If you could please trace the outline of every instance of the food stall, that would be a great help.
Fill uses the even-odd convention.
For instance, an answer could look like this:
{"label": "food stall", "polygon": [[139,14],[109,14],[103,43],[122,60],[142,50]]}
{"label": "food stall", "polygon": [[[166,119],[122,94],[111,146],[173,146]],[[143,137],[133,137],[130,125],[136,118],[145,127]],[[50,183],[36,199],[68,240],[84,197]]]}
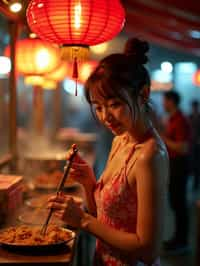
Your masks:
{"label": "food stall", "polygon": [[[43,227],[47,220],[50,210],[46,208],[47,202],[49,197],[56,193],[56,187],[51,187],[51,193],[49,193],[49,187],[44,187],[33,190],[24,199],[24,186],[25,184],[22,176],[10,175],[0,175],[0,199],[1,211],[0,250],[0,265],[19,265],[23,264],[28,265],[64,265],[71,265],[73,262],[76,244],[78,240],[78,233],[70,228],[60,220],[55,217],[53,213],[46,228],[46,232],[42,231]],[[71,182],[65,189],[65,193],[71,195],[78,204],[83,205],[83,196],[81,186],[74,186]]]}
{"label": "food stall", "polygon": [[[36,187],[25,194],[24,191],[26,185],[22,176],[10,175],[0,175],[0,192],[1,218],[2,216],[0,235],[0,265],[19,265],[23,264],[28,265],[64,265],[71,265],[73,262],[77,248],[77,244],[79,236],[78,232],[73,230],[52,214],[47,227],[46,228],[46,233],[42,232],[43,227],[47,220],[50,210],[46,208],[49,197],[56,194],[57,187],[57,183],[51,183],[46,186]],[[64,193],[71,195],[76,202],[82,206],[84,201],[84,194],[81,186],[70,181],[66,182],[64,188]],[[60,179],[64,175],[60,172]]]}
{"label": "food stall", "polygon": [[[0,155],[0,169],[7,167],[12,171],[16,170],[17,147],[17,142],[16,137],[17,139],[16,110],[17,106],[16,83],[16,79],[15,64],[13,63],[10,71],[9,78],[1,79],[1,101],[0,105],[1,111],[1,124],[0,126],[2,134],[1,141],[2,139],[1,147],[2,147]],[[10,59],[14,62],[15,55],[15,46],[18,33],[18,27],[17,18],[14,14],[10,14],[3,3],[0,3],[1,17],[1,26],[5,30],[1,32],[6,35],[9,39],[11,50]]]}
{"label": "food stall", "polygon": [[[58,84],[52,89],[57,89],[54,99],[49,101],[54,103],[53,109],[48,102],[48,114],[53,113],[54,126],[48,125],[45,129],[45,107],[44,94],[45,84],[29,84],[30,90],[26,86],[25,81],[27,77],[43,77],[57,68],[62,60],[71,60],[73,73],[75,94],[77,96],[78,70],[78,61],[86,60],[89,50],[89,45],[95,45],[111,39],[121,30],[124,19],[124,13],[121,7],[119,18],[109,23],[108,19],[114,15],[107,15],[107,4],[101,5],[102,13],[94,21],[87,18],[95,16],[95,12],[99,15],[98,8],[89,8],[90,12],[80,12],[84,8],[88,9],[87,3],[81,3],[77,6],[74,2],[61,1],[57,11],[57,1],[49,3],[54,5],[53,11],[58,12],[58,16],[53,14],[54,18],[59,17],[53,23],[58,23],[66,29],[65,25],[67,12],[60,15],[60,10],[75,10],[76,24],[71,13],[71,24],[69,37],[66,33],[58,40],[46,40],[30,26],[33,21],[33,27],[37,19],[43,18],[44,14],[32,15],[32,11],[42,11],[45,3],[30,1],[21,1],[23,8],[21,14],[10,13],[9,8],[13,1],[1,0],[0,9],[8,21],[9,29],[9,43],[7,42],[9,53],[5,55],[11,60],[11,71],[7,74],[8,84],[8,105],[8,116],[9,126],[8,151],[0,160],[0,168],[5,175],[0,188],[4,194],[2,204],[5,208],[5,215],[9,214],[6,208],[12,202],[16,203],[9,216],[0,225],[0,265],[39,265],[72,265],[78,250],[83,251],[81,247],[81,233],[75,231],[59,221],[52,215],[45,233],[41,230],[47,221],[51,212],[46,207],[48,199],[51,195],[56,193],[63,175],[66,158],[66,151],[73,143],[77,143],[80,152],[85,160],[93,166],[95,158],[94,146],[96,139],[96,134],[76,132],[69,136],[69,132],[57,130],[70,127],[64,123],[59,125],[62,101]],[[67,178],[62,191],[71,196],[84,208],[84,194],[82,186]],[[21,51],[28,52],[31,56],[37,54],[37,47],[44,49],[48,48],[52,56],[52,61],[44,57],[44,53],[36,56],[39,62],[37,69],[32,69],[36,62],[25,53],[20,57],[20,40],[23,45]],[[19,115],[23,124],[23,115],[28,111],[27,104],[32,106],[28,121],[33,123],[29,127],[32,131],[32,135],[22,127],[19,132]],[[18,105],[16,100],[21,100],[19,94],[24,89],[26,95],[32,93],[26,106],[22,100]],[[3,185],[4,181],[8,181],[10,175],[15,180],[16,176],[20,176],[20,182]],[[52,142],[47,149],[43,149],[42,143],[48,135]],[[88,24],[88,34],[84,33],[85,26],[80,28],[84,19]],[[100,40],[96,29],[96,25],[103,27]],[[54,151],[52,143],[58,146],[61,151]],[[19,68],[19,60],[24,64],[23,68]],[[32,40],[31,33],[35,33],[36,37]],[[45,130],[50,128],[49,132],[45,136]],[[10,167],[4,171],[4,167],[8,165]],[[71,32],[78,30],[78,35]],[[48,17],[51,13],[44,12]],[[110,30],[106,25],[112,26]],[[76,111],[72,107],[71,112]],[[62,59],[59,57],[62,52]],[[62,43],[57,42],[62,39]],[[21,136],[21,141],[17,138]],[[62,35],[63,30],[59,31]],[[80,255],[79,260],[83,259]]]}

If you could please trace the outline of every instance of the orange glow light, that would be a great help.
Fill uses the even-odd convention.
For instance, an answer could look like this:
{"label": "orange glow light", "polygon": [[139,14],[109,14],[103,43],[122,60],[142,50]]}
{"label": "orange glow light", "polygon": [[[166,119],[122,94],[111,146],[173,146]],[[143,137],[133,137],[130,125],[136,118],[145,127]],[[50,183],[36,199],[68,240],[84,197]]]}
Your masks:
{"label": "orange glow light", "polygon": [[[25,39],[17,41],[16,48],[16,68],[19,73],[25,75],[42,75],[52,71],[60,64],[60,49],[56,46],[46,41],[43,41],[39,39],[35,39],[27,38],[29,39]],[[11,47],[7,46],[4,53],[6,56],[10,56],[10,48]]]}
{"label": "orange glow light", "polygon": [[53,71],[45,75],[45,78],[48,79],[55,81],[62,81],[68,74],[69,76],[70,68],[69,63],[68,65],[65,61],[61,63],[60,66]]}
{"label": "orange glow light", "polygon": [[83,83],[87,80],[89,76],[96,67],[98,63],[99,62],[93,61],[87,61],[89,62],[85,62],[80,65],[79,70],[79,80],[82,84]]}
{"label": "orange glow light", "polygon": [[196,71],[193,76],[193,83],[195,86],[199,86],[200,88],[200,69]]}

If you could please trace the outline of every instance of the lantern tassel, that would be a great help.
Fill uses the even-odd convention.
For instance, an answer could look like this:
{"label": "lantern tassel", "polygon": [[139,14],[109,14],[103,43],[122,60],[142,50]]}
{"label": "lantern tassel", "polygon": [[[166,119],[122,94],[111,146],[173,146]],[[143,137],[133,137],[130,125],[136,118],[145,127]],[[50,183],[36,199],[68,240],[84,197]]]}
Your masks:
{"label": "lantern tassel", "polygon": [[77,91],[78,83],[77,85],[78,79],[78,66],[77,57],[74,57],[73,66],[73,77],[75,80],[75,96],[77,96]]}

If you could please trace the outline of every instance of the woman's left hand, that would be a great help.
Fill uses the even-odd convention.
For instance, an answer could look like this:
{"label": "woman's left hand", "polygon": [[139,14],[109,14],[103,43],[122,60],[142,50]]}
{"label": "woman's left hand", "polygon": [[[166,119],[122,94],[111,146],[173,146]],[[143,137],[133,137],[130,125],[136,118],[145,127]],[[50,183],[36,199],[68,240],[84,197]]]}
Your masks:
{"label": "woman's left hand", "polygon": [[48,202],[48,208],[52,208],[54,211],[56,216],[65,222],[69,225],[76,228],[80,228],[81,226],[81,221],[84,215],[84,212],[80,207],[73,199],[73,197],[61,193],[61,194],[54,196],[51,197]]}

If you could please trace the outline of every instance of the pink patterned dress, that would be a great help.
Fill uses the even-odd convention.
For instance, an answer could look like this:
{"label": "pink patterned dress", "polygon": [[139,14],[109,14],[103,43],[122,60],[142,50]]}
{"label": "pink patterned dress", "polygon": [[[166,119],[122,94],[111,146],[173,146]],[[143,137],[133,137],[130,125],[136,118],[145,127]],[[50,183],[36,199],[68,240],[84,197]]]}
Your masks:
{"label": "pink patterned dress", "polygon": [[[130,187],[127,180],[127,176],[128,172],[133,165],[130,165],[129,161],[133,154],[135,149],[133,146],[124,163],[124,166],[114,175],[110,178],[108,182],[104,185],[102,180],[103,174],[97,183],[94,194],[97,208],[97,217],[99,221],[112,227],[113,228],[126,232],[135,233],[136,231],[137,215],[137,196],[136,187]],[[141,262],[135,260],[130,257],[124,255],[123,253],[98,239],[97,238],[94,260],[94,266],[156,266],[160,266],[159,258],[155,263],[151,265],[146,265]],[[111,161],[120,147],[120,143],[114,151],[112,157],[108,160]]]}

